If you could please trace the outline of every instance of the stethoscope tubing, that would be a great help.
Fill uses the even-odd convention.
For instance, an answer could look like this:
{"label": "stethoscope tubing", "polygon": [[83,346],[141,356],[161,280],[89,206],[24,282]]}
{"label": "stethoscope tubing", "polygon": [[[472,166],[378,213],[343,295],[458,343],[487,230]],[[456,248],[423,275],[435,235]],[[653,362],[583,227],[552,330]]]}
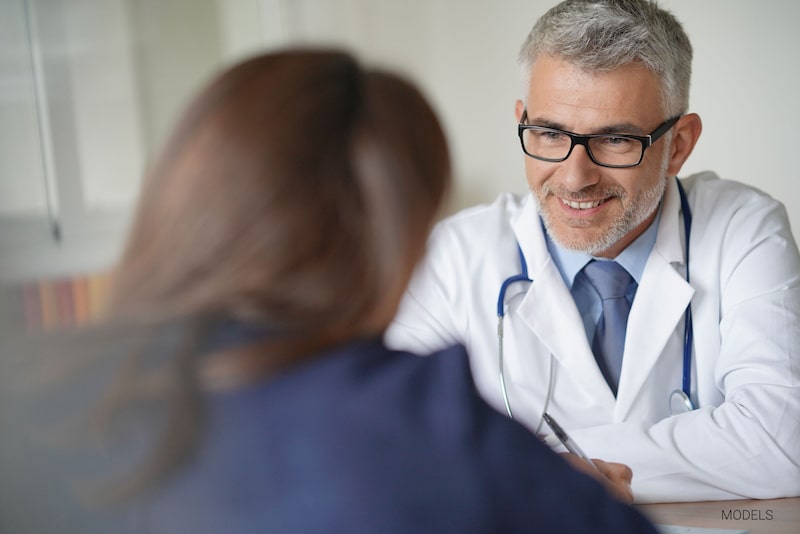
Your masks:
{"label": "stethoscope tubing", "polygon": [[533,280],[529,278],[527,264],[524,254],[519,244],[517,242],[517,249],[521,267],[521,272],[506,279],[502,282],[498,296],[497,307],[497,314],[498,318],[503,318],[505,314],[504,307],[504,301],[507,288],[511,285],[517,282],[533,282]]}
{"label": "stethoscope tubing", "polygon": [[[693,326],[691,301],[686,309],[684,323],[684,340],[683,363],[682,390],[688,399],[690,399],[691,385],[691,362],[693,342]],[[692,222],[692,215],[687,196],[684,187],[676,177],[679,193],[684,224],[686,259],[685,279],[687,283],[690,283],[690,242]]]}

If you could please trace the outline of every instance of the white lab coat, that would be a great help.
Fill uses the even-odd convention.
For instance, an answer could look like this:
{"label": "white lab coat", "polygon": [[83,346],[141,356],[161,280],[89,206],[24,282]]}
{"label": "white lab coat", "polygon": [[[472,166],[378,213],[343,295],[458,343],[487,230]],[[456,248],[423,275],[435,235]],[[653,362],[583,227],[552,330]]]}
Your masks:
{"label": "white lab coat", "polygon": [[[682,501],[800,496],[800,258],[783,205],[752,188],[705,173],[683,179],[693,216],[690,256],[690,285],[685,278],[683,223],[677,186],[672,179],[667,189],[656,242],[648,260],[630,313],[618,394],[616,400],[596,364],[577,307],[549,254],[533,196],[502,195],[491,205],[468,209],[440,223],[433,232],[425,261],[419,266],[386,340],[390,345],[425,352],[456,342],[467,346],[477,389],[496,409],[505,413],[498,372],[497,301],[501,281],[520,272],[517,242],[526,256],[531,282],[511,284],[505,299],[505,376],[513,417],[541,435],[549,433],[540,420],[553,362],[553,392],[548,411],[590,456],[629,464],[634,471],[633,486],[636,502]],[[668,402],[671,391],[681,388],[684,312],[691,300],[694,319],[694,354],[692,362],[692,395],[700,409],[671,417]],[[549,434],[546,441],[557,447],[557,441]]]}

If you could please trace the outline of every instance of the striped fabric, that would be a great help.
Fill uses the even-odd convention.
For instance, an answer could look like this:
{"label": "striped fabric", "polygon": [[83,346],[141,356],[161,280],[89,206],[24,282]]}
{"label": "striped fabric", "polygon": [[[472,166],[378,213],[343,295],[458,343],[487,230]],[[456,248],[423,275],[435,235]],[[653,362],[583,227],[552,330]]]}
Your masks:
{"label": "striped fabric", "polygon": [[12,328],[20,328],[29,333],[52,331],[58,329],[84,326],[97,320],[102,315],[108,290],[109,276],[107,272],[85,276],[60,279],[35,281],[5,288],[3,298],[5,310],[4,316]]}

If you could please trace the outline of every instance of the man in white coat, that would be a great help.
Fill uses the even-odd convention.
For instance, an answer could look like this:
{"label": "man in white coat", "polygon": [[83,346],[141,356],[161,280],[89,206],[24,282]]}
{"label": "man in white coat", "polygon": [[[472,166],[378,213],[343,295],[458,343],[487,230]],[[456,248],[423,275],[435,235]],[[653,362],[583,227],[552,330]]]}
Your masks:
{"label": "man in white coat", "polygon": [[[783,205],[757,190],[707,173],[675,179],[701,134],[701,119],[688,110],[692,50],[687,36],[672,15],[646,0],[567,0],[549,11],[536,24],[519,54],[525,95],[515,106],[530,195],[501,195],[493,204],[469,209],[441,222],[432,234],[426,259],[419,267],[387,340],[390,345],[426,351],[457,342],[467,346],[478,391],[497,409],[508,413],[558,449],[560,444],[541,419],[547,411],[590,456],[627,464],[633,469],[633,492],[637,502],[679,501],[800,496],[800,258]],[[622,315],[609,311],[586,267],[609,260],[622,267],[630,280],[616,301],[627,307]],[[621,319],[623,337],[618,349],[604,343],[618,335]]]}

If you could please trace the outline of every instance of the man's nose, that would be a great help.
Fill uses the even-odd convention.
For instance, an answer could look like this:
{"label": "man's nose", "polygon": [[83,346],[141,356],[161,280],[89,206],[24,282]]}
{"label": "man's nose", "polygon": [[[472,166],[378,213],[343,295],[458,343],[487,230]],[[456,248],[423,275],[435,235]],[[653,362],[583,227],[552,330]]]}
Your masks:
{"label": "man's nose", "polygon": [[568,158],[560,164],[562,168],[563,183],[572,191],[579,191],[600,181],[600,171],[601,167],[592,161],[587,150],[587,146],[575,144]]}

